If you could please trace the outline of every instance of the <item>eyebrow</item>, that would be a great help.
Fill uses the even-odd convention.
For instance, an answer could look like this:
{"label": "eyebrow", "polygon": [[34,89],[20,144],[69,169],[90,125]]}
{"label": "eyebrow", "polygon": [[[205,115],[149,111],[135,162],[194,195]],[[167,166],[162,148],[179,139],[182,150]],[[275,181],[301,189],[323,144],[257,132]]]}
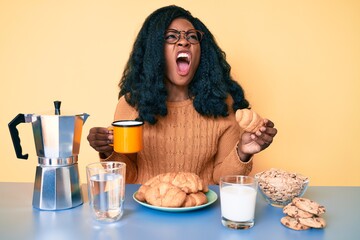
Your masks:
{"label": "eyebrow", "polygon": [[183,32],[187,32],[193,30],[197,30],[193,28],[186,30],[179,30],[171,28],[170,28],[165,31],[170,31]]}

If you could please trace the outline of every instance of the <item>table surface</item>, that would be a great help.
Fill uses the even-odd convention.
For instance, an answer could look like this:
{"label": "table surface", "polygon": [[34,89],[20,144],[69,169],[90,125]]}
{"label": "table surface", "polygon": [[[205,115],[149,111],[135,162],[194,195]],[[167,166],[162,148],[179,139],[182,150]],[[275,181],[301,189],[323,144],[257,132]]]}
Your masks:
{"label": "table surface", "polygon": [[[88,197],[84,195],[85,203],[75,208],[61,211],[42,211],[32,207],[32,199],[33,183],[7,183],[1,182],[0,187],[0,239],[38,239],[42,240],[79,239],[112,239],[116,240],[133,239],[182,239],[224,239],[228,240],[237,239],[245,240],[268,239],[284,240],[339,239],[353,240],[360,239],[360,232],[358,224],[360,220],[360,187],[309,187],[304,196],[325,205],[327,211],[323,216],[327,223],[326,229],[311,229],[304,231],[297,231],[286,228],[279,221],[284,215],[281,208],[272,207],[266,203],[259,193],[257,197],[255,220],[255,224],[253,228],[246,230],[235,230],[224,227],[221,223],[220,199],[208,207],[188,212],[165,212],[151,209],[143,206],[134,201],[132,196],[139,186],[130,184],[126,185],[126,194],[124,216],[116,223],[101,223],[91,218]],[[219,186],[209,186],[214,191],[219,195]]]}

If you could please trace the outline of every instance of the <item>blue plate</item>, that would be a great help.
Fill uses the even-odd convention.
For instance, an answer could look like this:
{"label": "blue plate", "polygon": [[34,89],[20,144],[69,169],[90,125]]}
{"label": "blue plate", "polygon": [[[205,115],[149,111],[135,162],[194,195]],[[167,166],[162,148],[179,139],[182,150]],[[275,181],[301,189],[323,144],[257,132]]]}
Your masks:
{"label": "blue plate", "polygon": [[172,212],[183,212],[197,210],[208,206],[212,204],[216,201],[218,197],[216,193],[213,191],[209,189],[209,190],[206,194],[206,195],[208,202],[205,204],[199,206],[189,207],[174,208],[166,207],[160,207],[151,205],[141,201],[137,200],[135,196],[137,192],[136,191],[133,195],[133,199],[138,203],[146,207],[157,210],[161,211]]}

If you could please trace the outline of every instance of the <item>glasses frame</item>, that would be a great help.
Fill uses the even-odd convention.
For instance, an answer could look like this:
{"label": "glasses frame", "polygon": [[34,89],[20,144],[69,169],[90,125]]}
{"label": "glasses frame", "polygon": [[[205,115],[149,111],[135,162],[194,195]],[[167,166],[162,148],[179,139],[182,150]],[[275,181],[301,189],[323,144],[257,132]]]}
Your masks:
{"label": "glasses frame", "polygon": [[[182,34],[184,35],[184,39],[185,39],[191,44],[196,45],[194,44],[198,44],[202,41],[204,34],[205,33],[201,31],[196,29],[191,29],[187,31],[179,31],[175,29],[168,29],[165,31],[164,38],[165,42],[169,44],[176,44],[181,38]],[[199,38],[200,39],[196,42],[192,42],[188,40],[191,39],[188,35],[190,33],[194,33],[194,31]],[[174,33],[176,37],[176,41],[172,42],[169,42],[167,38],[167,35],[169,32]]]}

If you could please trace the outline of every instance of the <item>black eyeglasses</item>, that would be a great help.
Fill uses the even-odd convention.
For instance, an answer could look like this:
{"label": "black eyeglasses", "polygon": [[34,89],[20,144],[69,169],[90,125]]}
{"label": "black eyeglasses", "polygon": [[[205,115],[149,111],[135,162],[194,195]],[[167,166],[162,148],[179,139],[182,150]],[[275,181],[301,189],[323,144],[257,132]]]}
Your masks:
{"label": "black eyeglasses", "polygon": [[185,32],[186,31],[180,31],[173,29],[168,29],[165,33],[164,39],[167,43],[171,44],[175,44],[176,43],[180,40],[182,32],[184,35],[184,37],[189,43],[194,44],[198,44],[202,40],[204,33],[201,31],[194,29],[189,30]]}

